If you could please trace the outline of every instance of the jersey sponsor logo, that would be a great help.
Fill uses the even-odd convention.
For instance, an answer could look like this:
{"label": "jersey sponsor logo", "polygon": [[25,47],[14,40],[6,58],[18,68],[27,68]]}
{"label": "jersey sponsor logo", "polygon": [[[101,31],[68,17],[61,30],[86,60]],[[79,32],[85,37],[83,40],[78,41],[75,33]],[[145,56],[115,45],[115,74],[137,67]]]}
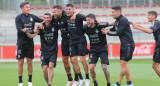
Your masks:
{"label": "jersey sponsor logo", "polygon": [[52,27],[52,32],[54,32],[54,27]]}

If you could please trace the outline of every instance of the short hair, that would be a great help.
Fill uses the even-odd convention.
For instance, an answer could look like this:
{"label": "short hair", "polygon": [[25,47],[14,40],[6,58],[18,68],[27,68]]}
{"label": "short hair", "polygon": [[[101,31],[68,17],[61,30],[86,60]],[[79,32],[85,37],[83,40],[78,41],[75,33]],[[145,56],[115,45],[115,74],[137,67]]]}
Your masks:
{"label": "short hair", "polygon": [[96,18],[94,14],[91,13],[86,16],[87,17],[97,20],[96,19]]}
{"label": "short hair", "polygon": [[26,5],[30,3],[28,2],[23,2],[20,4],[20,8],[22,8]]}
{"label": "short hair", "polygon": [[54,5],[52,9],[56,8],[60,10],[62,10],[62,6],[60,5]]}
{"label": "short hair", "polygon": [[148,14],[152,14],[153,15],[157,18],[157,16],[158,16],[156,11],[149,11]]}
{"label": "short hair", "polygon": [[70,7],[74,8],[74,5],[72,4],[67,4],[66,7]]}
{"label": "short hair", "polygon": [[121,13],[122,10],[120,6],[114,6],[110,8],[113,9],[117,11],[120,11]]}
{"label": "short hair", "polygon": [[47,13],[49,12],[45,13],[44,15],[49,15],[47,16],[51,17],[51,13]]}

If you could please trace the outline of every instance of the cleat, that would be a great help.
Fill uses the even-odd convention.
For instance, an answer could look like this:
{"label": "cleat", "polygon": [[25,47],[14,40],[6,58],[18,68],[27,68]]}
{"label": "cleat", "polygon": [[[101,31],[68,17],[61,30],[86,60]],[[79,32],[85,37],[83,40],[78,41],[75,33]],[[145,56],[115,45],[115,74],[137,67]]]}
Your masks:
{"label": "cleat", "polygon": [[66,85],[67,86],[71,86],[71,85],[74,81],[73,79],[72,81],[68,81]]}
{"label": "cleat", "polygon": [[113,86],[119,86],[121,85],[113,84]]}
{"label": "cleat", "polygon": [[131,84],[126,84],[126,86],[134,86],[132,82]]}
{"label": "cleat", "polygon": [[19,85],[17,86],[23,86],[23,83],[19,83]]}
{"label": "cleat", "polygon": [[89,79],[85,79],[85,86],[90,86],[90,80]]}
{"label": "cleat", "polygon": [[79,81],[79,86],[83,86],[83,83],[86,81],[83,79]]}
{"label": "cleat", "polygon": [[78,81],[74,81],[72,85],[73,86],[77,86],[78,85]]}
{"label": "cleat", "polygon": [[33,86],[32,83],[33,82],[28,82],[28,86]]}

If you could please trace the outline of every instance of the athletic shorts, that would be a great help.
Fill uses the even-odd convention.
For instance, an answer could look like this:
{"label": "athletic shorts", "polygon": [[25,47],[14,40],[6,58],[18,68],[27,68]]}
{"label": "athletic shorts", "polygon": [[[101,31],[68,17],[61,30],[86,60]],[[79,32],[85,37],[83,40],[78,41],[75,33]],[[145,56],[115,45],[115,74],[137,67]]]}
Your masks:
{"label": "athletic shorts", "polygon": [[81,42],[74,44],[70,44],[69,48],[70,47],[69,49],[70,53],[70,57],[79,56],[85,56],[88,52],[87,48],[86,43],[85,41]]}
{"label": "athletic shorts", "polygon": [[133,53],[134,51],[134,47],[129,44],[128,44],[125,46],[121,47],[120,52],[120,60],[127,61],[127,62],[131,60],[132,58]]}
{"label": "athletic shorts", "polygon": [[34,59],[34,44],[32,43],[27,43],[29,44],[17,45],[17,52],[16,59],[24,59],[26,57],[27,58]]}
{"label": "athletic shorts", "polygon": [[42,66],[49,65],[50,61],[51,62],[55,64],[54,67],[56,66],[57,56],[57,51],[53,52],[42,52],[41,55],[41,64]]}
{"label": "athletic shorts", "polygon": [[108,52],[108,50],[104,50],[106,51],[96,51],[98,52],[93,51],[95,52],[91,51],[89,53],[89,64],[96,64],[99,58],[100,58],[101,62],[101,64],[105,64],[109,65]]}
{"label": "athletic shorts", "polygon": [[157,62],[155,63],[160,63],[160,47],[156,47],[153,55],[153,61]]}
{"label": "athletic shorts", "polygon": [[61,49],[63,57],[64,56],[70,56],[69,47],[69,39],[62,39]]}

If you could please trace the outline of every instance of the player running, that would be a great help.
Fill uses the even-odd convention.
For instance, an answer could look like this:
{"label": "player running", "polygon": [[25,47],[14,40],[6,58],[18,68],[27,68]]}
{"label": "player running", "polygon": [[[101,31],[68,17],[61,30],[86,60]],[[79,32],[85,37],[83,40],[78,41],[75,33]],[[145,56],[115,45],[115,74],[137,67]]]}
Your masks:
{"label": "player running", "polygon": [[32,14],[30,14],[30,6],[28,2],[22,2],[20,5],[20,7],[22,11],[22,13],[18,15],[15,19],[15,21],[17,32],[17,52],[16,59],[18,59],[18,71],[19,81],[19,85],[17,86],[23,86],[22,76],[23,74],[23,68],[24,60],[25,56],[27,60],[28,69],[27,67],[28,71],[28,75],[29,77],[28,82],[28,86],[33,86],[32,83],[32,71],[33,73],[32,61],[34,58],[34,46],[33,39],[28,38],[25,32],[24,33],[24,29],[28,29],[29,33],[34,33],[33,30],[36,22],[40,22],[39,23],[43,21],[43,20],[36,16]]}
{"label": "player running", "polygon": [[152,66],[154,70],[160,78],[160,69],[159,65],[160,61],[160,21],[155,19],[157,19],[157,12],[155,11],[149,11],[148,14],[148,22],[151,22],[152,24],[153,25],[149,28],[144,27],[136,24],[134,23],[132,23],[133,28],[138,29],[136,30],[140,30],[146,33],[150,33],[149,34],[153,33],[156,44],[153,57],[153,62]]}
{"label": "player running", "polygon": [[132,58],[133,53],[135,46],[135,45],[132,34],[131,30],[130,25],[127,18],[122,15],[121,12],[122,11],[120,6],[115,6],[113,7],[112,8],[112,15],[114,19],[116,19],[115,23],[113,27],[113,28],[106,30],[104,28],[104,33],[106,33],[110,36],[119,36],[121,42],[120,57],[120,62],[121,68],[120,75],[116,84],[112,85],[115,86],[121,86],[121,82],[124,76],[126,76],[127,83],[126,86],[134,86],[132,82],[131,81],[130,77],[130,73],[128,65],[127,66],[128,60],[129,62]]}
{"label": "player running", "polygon": [[102,34],[101,29],[107,27],[108,25],[108,23],[104,22],[101,24],[97,24],[95,15],[93,14],[88,14],[86,17],[86,19],[87,25],[86,25],[83,27],[84,31],[88,36],[90,41],[90,46],[89,57],[89,61],[90,73],[92,77],[94,84],[94,86],[98,86],[97,80],[96,77],[95,67],[99,58],[101,59],[101,66],[105,76],[107,82],[107,86],[110,86],[110,74],[107,68],[107,65],[109,65],[108,54],[108,50],[106,36],[105,34]]}

